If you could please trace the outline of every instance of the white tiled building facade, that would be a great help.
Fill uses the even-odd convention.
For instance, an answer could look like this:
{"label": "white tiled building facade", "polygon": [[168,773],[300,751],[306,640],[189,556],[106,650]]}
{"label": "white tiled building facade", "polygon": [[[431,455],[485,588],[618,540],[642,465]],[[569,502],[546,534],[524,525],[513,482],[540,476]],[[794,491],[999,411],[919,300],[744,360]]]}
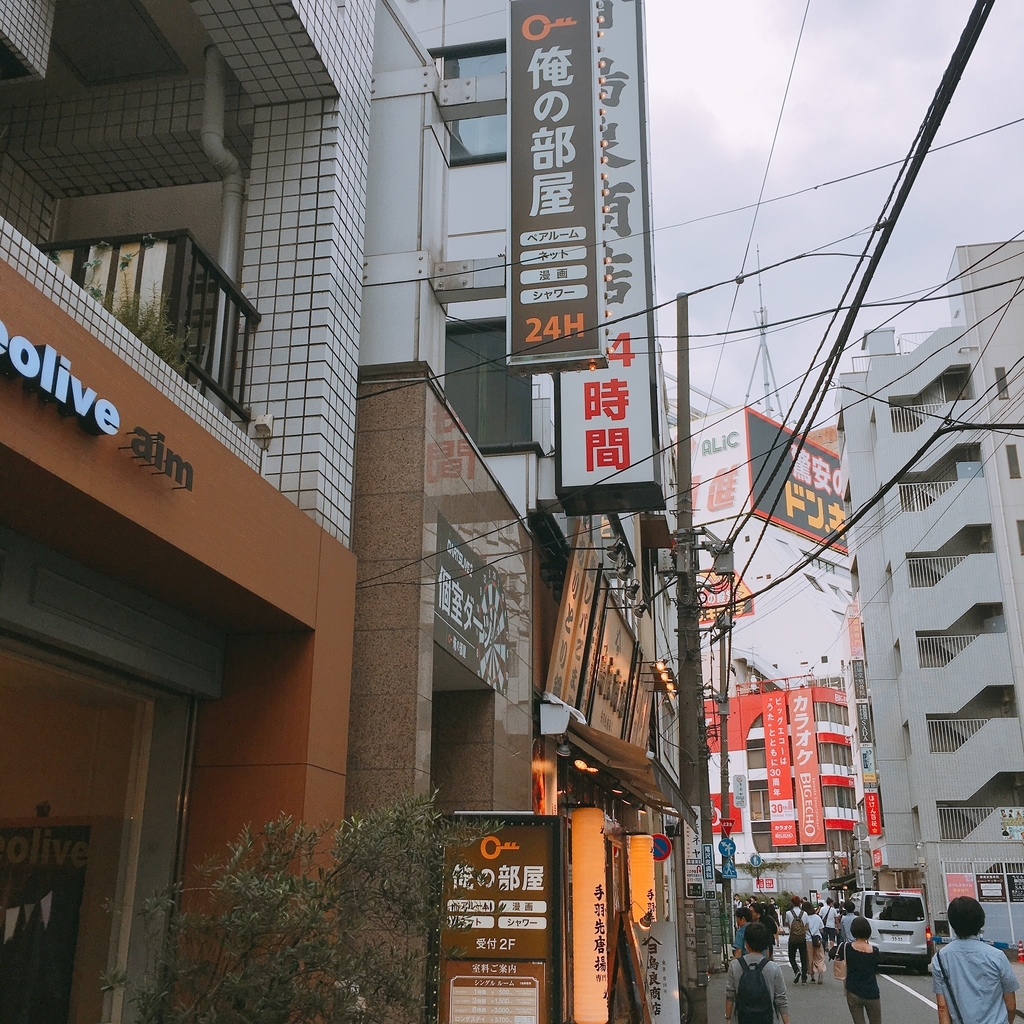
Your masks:
{"label": "white tiled building facade", "polygon": [[[947,876],[1019,872],[1024,853],[1020,841],[1001,834],[999,807],[1018,807],[1024,794],[1024,758],[1020,714],[1024,668],[1021,615],[1024,580],[1024,492],[1018,450],[1024,431],[989,426],[1024,422],[1024,300],[1015,296],[1024,267],[1024,248],[1018,243],[957,248],[950,273],[951,325],[920,339],[895,339],[891,330],[867,335],[852,372],[843,375],[839,401],[844,467],[849,479],[848,504],[854,511],[891,480],[942,424],[978,423],[978,429],[949,432],[936,439],[852,533],[853,577],[861,609],[885,834],[872,842],[889,881],[927,886],[932,913],[944,917]],[[988,938],[1010,940],[1008,909],[1016,907],[1013,934],[1021,934],[1018,904],[986,903]]]}

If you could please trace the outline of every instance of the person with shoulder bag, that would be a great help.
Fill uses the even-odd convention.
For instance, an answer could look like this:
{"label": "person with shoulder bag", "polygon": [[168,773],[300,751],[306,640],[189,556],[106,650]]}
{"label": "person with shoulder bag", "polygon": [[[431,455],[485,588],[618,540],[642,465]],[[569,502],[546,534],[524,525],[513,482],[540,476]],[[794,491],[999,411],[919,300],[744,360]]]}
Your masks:
{"label": "person with shoulder bag", "polygon": [[725,1020],[744,1024],[789,1024],[787,991],[781,967],[763,955],[768,943],[768,931],[761,922],[753,922],[747,926],[744,935],[745,953],[729,964],[726,983]]}
{"label": "person with shoulder bag", "polygon": [[808,954],[810,962],[811,979],[819,985],[823,984],[825,972],[825,945],[823,923],[819,912],[812,907],[812,912],[806,916],[806,922],[808,934]]}
{"label": "person with shoulder bag", "polygon": [[[788,948],[789,960],[794,973],[794,984],[799,984],[802,980],[806,985],[808,970],[808,962],[807,939],[808,935],[807,922],[807,916],[802,906],[802,899],[795,895],[792,899],[792,908],[785,916],[784,922],[789,930]],[[800,962],[800,968],[797,964],[798,958]]]}
{"label": "person with shoulder bag", "polygon": [[867,1024],[881,1024],[881,1012],[880,995],[876,975],[879,964],[879,951],[869,941],[871,934],[871,924],[866,918],[858,917],[852,923],[853,941],[842,943],[837,949],[833,964],[833,971],[836,978],[844,981],[847,1002],[854,1024],[864,1024],[866,1015]]}
{"label": "person with shoulder bag", "polygon": [[1005,955],[981,939],[986,913],[978,901],[969,897],[958,897],[949,904],[947,914],[949,925],[957,937],[936,953],[932,961],[933,990],[935,994],[940,1024],[1013,1024],[1016,1014],[1016,992],[1019,984]]}

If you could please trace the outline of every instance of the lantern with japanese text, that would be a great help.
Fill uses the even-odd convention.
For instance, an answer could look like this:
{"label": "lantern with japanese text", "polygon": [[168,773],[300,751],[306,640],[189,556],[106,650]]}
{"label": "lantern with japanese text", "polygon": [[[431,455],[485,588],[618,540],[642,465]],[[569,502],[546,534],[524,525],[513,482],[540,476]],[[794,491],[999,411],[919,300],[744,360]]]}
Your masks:
{"label": "lantern with japanese text", "polygon": [[648,925],[657,919],[655,894],[656,888],[653,851],[654,843],[653,837],[649,835],[634,835],[629,837],[628,847],[629,855],[629,882],[632,920],[636,923]]}
{"label": "lantern with japanese text", "polygon": [[573,1018],[576,1024],[607,1024],[608,1014],[607,996],[608,980],[608,933],[604,825],[604,812],[598,808],[578,808],[572,812],[572,910],[573,956]]}

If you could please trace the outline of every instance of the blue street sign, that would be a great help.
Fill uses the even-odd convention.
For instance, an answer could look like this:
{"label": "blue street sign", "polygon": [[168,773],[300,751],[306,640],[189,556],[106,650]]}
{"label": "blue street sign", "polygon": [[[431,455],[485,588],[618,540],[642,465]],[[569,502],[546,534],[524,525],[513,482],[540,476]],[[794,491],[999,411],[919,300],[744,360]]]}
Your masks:
{"label": "blue street sign", "polygon": [[752,867],[757,868],[763,865],[763,858],[757,853],[755,853],[750,856],[749,862]]}
{"label": "blue street sign", "polygon": [[[703,875],[705,883],[711,883],[713,885],[715,878],[714,866],[713,847],[711,843],[702,844]],[[705,887],[710,889],[710,886]]]}
{"label": "blue street sign", "polygon": [[722,838],[718,845],[719,852],[726,858],[731,858],[735,855],[736,849],[736,845],[734,841],[728,838]]}
{"label": "blue street sign", "polygon": [[728,879],[735,879],[738,877],[734,862],[727,857],[723,862],[721,873],[723,878]]}

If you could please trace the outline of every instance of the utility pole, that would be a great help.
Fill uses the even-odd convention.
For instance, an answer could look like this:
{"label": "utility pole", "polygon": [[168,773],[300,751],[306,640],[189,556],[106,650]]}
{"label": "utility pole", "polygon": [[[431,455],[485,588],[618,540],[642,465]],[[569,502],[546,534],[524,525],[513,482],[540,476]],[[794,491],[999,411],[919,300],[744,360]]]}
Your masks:
{"label": "utility pole", "polygon": [[[722,820],[729,818],[730,786],[728,742],[729,701],[729,677],[730,669],[727,644],[729,615],[728,611],[719,616],[720,644],[720,681],[718,699],[720,750],[720,803]],[[723,856],[723,868],[722,899],[726,922],[724,940],[725,947],[731,946],[733,924],[732,899],[732,881],[724,876],[725,859]],[[721,832],[722,838],[726,837],[726,829],[723,825]]]}
{"label": "utility pole", "polygon": [[[677,370],[676,531],[675,565],[677,581],[677,617],[679,720],[679,774],[682,793],[691,806],[700,809],[701,842],[711,843],[711,815],[707,765],[707,745],[700,650],[700,611],[697,588],[697,558],[693,526],[688,310],[688,296],[680,293],[677,297]],[[693,1009],[692,1024],[708,1024],[708,902],[687,892],[684,872],[680,871],[677,888],[677,918],[681,980],[689,993]]]}

